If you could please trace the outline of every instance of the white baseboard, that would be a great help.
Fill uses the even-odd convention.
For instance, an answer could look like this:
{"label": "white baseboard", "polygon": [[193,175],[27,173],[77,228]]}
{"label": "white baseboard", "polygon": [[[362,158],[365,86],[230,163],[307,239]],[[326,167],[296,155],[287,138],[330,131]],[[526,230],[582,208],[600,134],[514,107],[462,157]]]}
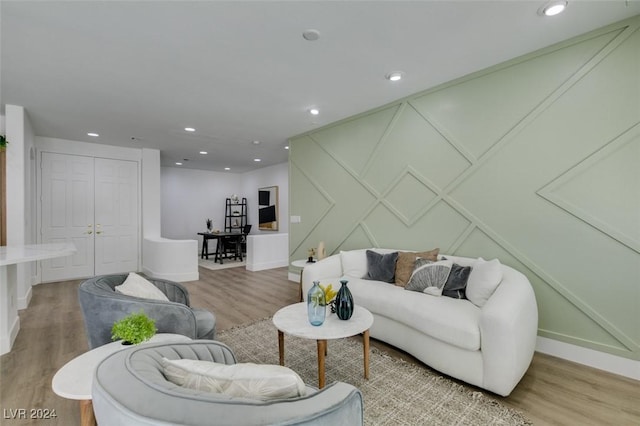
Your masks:
{"label": "white baseboard", "polygon": [[199,272],[197,271],[190,273],[158,273],[148,268],[143,267],[143,273],[151,278],[155,278],[178,282],[194,281],[199,279]]}
{"label": "white baseboard", "polygon": [[257,271],[271,269],[288,266],[288,260],[280,260],[265,262],[255,263],[251,263],[247,262],[246,269],[250,271]]}
{"label": "white baseboard", "polygon": [[640,361],[633,360],[602,352],[574,345],[543,337],[537,336],[536,351],[581,364],[637,380],[640,380]]}
{"label": "white baseboard", "polygon": [[32,298],[32,287],[29,287],[28,291],[24,297],[18,297],[17,300],[17,309],[20,310],[26,309],[30,303],[30,302]]}
{"label": "white baseboard", "polygon": [[13,345],[20,329],[20,320],[18,316],[16,316],[12,324],[9,328],[7,336],[0,336],[0,355],[10,352]]}

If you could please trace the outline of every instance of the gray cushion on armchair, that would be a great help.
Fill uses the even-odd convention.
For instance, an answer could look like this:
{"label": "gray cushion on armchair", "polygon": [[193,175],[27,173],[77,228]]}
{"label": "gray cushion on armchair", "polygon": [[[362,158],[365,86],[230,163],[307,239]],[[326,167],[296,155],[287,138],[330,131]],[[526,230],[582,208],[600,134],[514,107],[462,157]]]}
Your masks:
{"label": "gray cushion on armchair", "polygon": [[235,365],[236,359],[229,347],[220,342],[212,341],[146,344],[119,351],[103,360],[95,370],[92,391],[93,406],[98,424],[114,426],[167,425],[338,425],[363,425],[363,403],[361,391],[349,384],[337,381],[321,390],[307,387],[307,396],[279,400],[261,401],[190,389],[176,385],[166,379],[163,373],[162,358],[203,360]]}
{"label": "gray cushion on armchair", "polygon": [[185,287],[178,283],[159,279],[147,279],[167,296],[170,301],[162,301],[128,296],[115,291],[115,287],[123,283],[127,277],[127,274],[95,276],[83,282],[80,286],[78,291],[80,305],[82,310],[89,347],[91,349],[111,342],[111,329],[114,322],[119,320],[128,314],[142,310],[151,318],[155,319],[158,333],[171,333],[184,335],[193,339],[215,339],[215,324],[216,320],[214,314],[205,310],[190,308],[189,294]]}

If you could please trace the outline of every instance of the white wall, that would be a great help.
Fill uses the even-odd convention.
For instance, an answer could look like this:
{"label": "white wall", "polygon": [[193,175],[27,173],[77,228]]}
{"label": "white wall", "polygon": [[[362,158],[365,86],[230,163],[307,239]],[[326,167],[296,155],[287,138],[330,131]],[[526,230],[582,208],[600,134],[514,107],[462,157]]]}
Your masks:
{"label": "white wall", "polygon": [[262,187],[278,186],[279,202],[279,228],[277,233],[288,233],[289,227],[289,186],[288,163],[282,163],[273,166],[267,167],[243,174],[242,181],[243,192],[246,196],[248,201],[248,223],[253,224],[251,233],[257,233],[272,234],[276,232],[272,231],[258,231],[258,211],[257,207],[258,199],[258,189]]}
{"label": "white wall", "polygon": [[250,271],[257,271],[287,266],[289,263],[288,251],[289,241],[287,233],[261,233],[254,235],[248,235],[247,243],[246,269]]}
{"label": "white wall", "polygon": [[[258,188],[277,185],[279,189],[279,207],[280,221],[278,233],[288,233],[288,164],[284,163],[242,174],[186,169],[175,167],[161,167],[161,232],[163,237],[175,239],[197,239],[197,233],[206,230],[206,218],[212,218],[215,228],[224,229],[225,199],[234,194],[248,199],[248,223],[253,225],[251,234],[273,234],[274,232],[258,231],[257,204]],[[202,238],[198,238],[199,250],[201,249]]]}
{"label": "white wall", "polygon": [[[6,178],[7,194],[7,245],[16,245],[31,244],[36,242],[35,221],[35,160],[31,157],[31,153],[34,149],[34,134],[27,114],[22,106],[6,105],[5,114],[6,137],[9,142],[6,153],[7,174]],[[31,297],[31,287],[36,278],[36,269],[33,263],[17,265],[16,277],[17,287],[17,306],[20,310],[26,308]]]}
{"label": "white wall", "polygon": [[238,174],[187,169],[183,169],[175,167],[161,167],[161,232],[163,237],[174,239],[198,239],[199,251],[203,240],[196,233],[206,231],[206,222],[208,218],[212,219],[214,229],[224,229],[225,199],[234,194],[243,197],[241,181],[242,177]]}
{"label": "white wall", "polygon": [[161,201],[160,178],[160,151],[155,149],[149,149],[143,148],[142,151],[141,192],[142,206],[142,222],[143,226],[142,233],[143,238],[159,238],[161,235]]}

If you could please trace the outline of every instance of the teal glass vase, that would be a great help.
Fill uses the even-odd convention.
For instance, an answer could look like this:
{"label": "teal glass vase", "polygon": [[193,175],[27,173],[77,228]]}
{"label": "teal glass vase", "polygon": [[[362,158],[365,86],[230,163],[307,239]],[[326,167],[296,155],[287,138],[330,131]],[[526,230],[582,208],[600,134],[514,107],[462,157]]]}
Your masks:
{"label": "teal glass vase", "polygon": [[325,292],[319,285],[319,281],[314,281],[312,286],[308,293],[307,301],[308,317],[310,324],[314,326],[319,326],[323,324],[326,314]]}
{"label": "teal glass vase", "polygon": [[338,291],[335,304],[336,306],[336,313],[339,319],[344,320],[350,319],[353,314],[354,308],[354,304],[353,297],[347,285],[348,281],[346,280],[341,280],[341,287]]}

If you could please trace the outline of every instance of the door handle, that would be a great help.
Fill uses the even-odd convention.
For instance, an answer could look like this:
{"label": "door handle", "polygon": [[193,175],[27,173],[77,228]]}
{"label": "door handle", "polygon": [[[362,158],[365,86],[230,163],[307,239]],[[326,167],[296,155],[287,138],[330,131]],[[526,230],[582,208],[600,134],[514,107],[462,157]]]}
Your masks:
{"label": "door handle", "polygon": [[86,234],[90,234],[88,235],[92,234],[93,231],[87,231]]}
{"label": "door handle", "polygon": [[96,231],[96,234],[102,234],[102,231]]}

